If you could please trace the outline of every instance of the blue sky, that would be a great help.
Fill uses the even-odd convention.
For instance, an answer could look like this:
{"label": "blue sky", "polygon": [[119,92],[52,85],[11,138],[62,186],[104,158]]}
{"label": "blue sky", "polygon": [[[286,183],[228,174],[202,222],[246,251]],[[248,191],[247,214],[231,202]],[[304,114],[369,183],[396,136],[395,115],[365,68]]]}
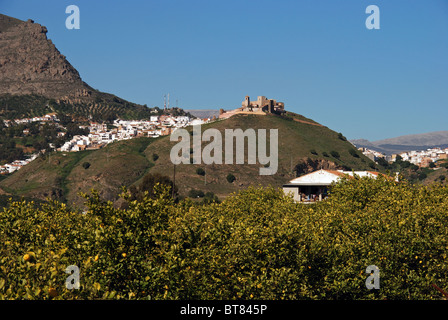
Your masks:
{"label": "blue sky", "polygon": [[[81,0],[0,0],[0,12],[24,20],[31,19],[49,28],[48,36],[79,72],[84,81],[96,89],[115,94],[130,101],[151,106],[163,106],[163,96],[169,92],[171,105],[189,109],[233,109],[240,106],[245,95],[250,95],[252,99],[262,95],[285,102],[286,109],[313,119],[344,135],[350,139],[365,138],[373,141],[402,135],[444,130],[448,130],[448,0],[340,0],[153,0],[149,1]],[[80,30],[67,30],[65,8],[73,3],[80,8]],[[365,25],[367,6],[374,4],[380,8],[380,30],[368,30]]]}

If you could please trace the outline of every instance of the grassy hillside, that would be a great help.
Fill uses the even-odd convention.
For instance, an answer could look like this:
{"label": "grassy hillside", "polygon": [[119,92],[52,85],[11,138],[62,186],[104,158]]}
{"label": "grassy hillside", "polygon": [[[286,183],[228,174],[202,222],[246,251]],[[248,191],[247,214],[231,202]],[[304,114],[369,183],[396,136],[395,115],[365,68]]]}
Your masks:
{"label": "grassy hillside", "polygon": [[[267,176],[259,175],[260,164],[227,165],[181,164],[176,166],[175,182],[181,196],[187,196],[191,189],[210,191],[223,198],[231,193],[252,185],[274,186],[279,187],[297,175],[320,168],[350,168],[356,170],[372,170],[373,163],[359,152],[339,134],[311,120],[299,115],[289,113],[286,118],[272,115],[262,116],[235,116],[226,120],[218,121],[202,126],[202,132],[209,128],[218,129],[223,135],[226,128],[278,129],[279,137],[279,149],[278,170],[275,175]],[[139,183],[146,173],[160,173],[174,179],[174,167],[170,159],[170,150],[177,142],[171,142],[169,136],[154,138],[141,138],[113,143],[100,150],[71,153],[55,153],[39,158],[0,182],[0,188],[10,194],[44,199],[48,196],[79,205],[83,204],[83,199],[78,196],[78,192],[87,192],[92,188],[99,190],[104,198],[110,200],[116,199],[122,185],[128,186]],[[230,184],[227,180],[227,176],[230,172],[237,179]],[[205,169],[205,176],[197,173],[198,168]],[[203,142],[202,147],[206,146],[209,142]],[[333,156],[337,152],[339,157]]]}
{"label": "grassy hillside", "polygon": [[88,192],[93,188],[100,191],[101,196],[105,199],[110,200],[116,199],[122,185],[129,186],[143,176],[152,164],[144,155],[143,151],[153,139],[147,138],[140,138],[131,140],[114,143],[100,150],[67,153],[59,152],[38,158],[9,177],[0,182],[0,186],[6,193],[43,199],[48,197],[61,200],[80,207],[83,203],[83,199],[78,196],[79,192]]}
{"label": "grassy hillside", "polygon": [[[220,197],[224,197],[237,190],[246,188],[250,185],[265,185],[280,186],[296,176],[294,169],[298,164],[302,164],[309,158],[325,168],[342,168],[342,166],[357,170],[372,170],[373,162],[355,149],[350,143],[339,138],[338,133],[331,130],[311,120],[299,115],[289,113],[289,117],[281,117],[273,115],[262,116],[250,115],[238,115],[225,120],[219,121],[202,126],[202,133],[209,128],[218,129],[221,133],[224,141],[224,132],[225,128],[258,129],[278,129],[279,139],[279,151],[278,170],[276,174],[271,176],[259,176],[259,168],[263,165],[227,165],[181,164],[176,166],[176,183],[181,194],[187,194],[190,189],[199,189],[204,191],[212,191]],[[173,166],[170,161],[169,152],[176,142],[170,142],[168,137],[159,140],[149,145],[145,152],[148,158],[155,154],[159,155],[159,159],[148,172],[154,172],[167,173],[173,176]],[[229,183],[226,178],[230,172],[237,178],[233,183]],[[201,176],[196,173],[197,168],[203,168],[206,172],[206,176]],[[330,155],[332,151],[337,151],[341,157],[337,158]],[[356,153],[356,157],[349,153],[350,149]],[[203,142],[202,147],[206,146],[209,142]]]}

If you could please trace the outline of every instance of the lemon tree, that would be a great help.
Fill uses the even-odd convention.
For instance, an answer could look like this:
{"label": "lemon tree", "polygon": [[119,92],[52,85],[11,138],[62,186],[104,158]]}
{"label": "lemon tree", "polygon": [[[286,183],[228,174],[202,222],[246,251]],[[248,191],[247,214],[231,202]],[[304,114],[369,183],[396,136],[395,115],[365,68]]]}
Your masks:
{"label": "lemon tree", "polygon": [[[40,206],[24,201],[12,201],[0,214],[0,299],[439,299],[443,296],[432,285],[448,290],[448,187],[440,182],[420,188],[403,180],[399,182],[381,176],[376,179],[365,178],[343,179],[331,187],[331,195],[327,200],[311,205],[297,204],[281,190],[273,188],[252,187],[234,194],[223,201],[199,204],[188,199],[174,203],[169,187],[157,184],[153,194],[144,194],[138,201],[124,188],[122,196],[129,205],[124,210],[102,200],[96,191],[84,195],[88,209],[85,213],[75,212],[62,203],[52,201]],[[367,290],[365,267],[376,265],[380,271],[380,289]],[[66,267],[76,265],[80,271],[80,289],[65,288]]]}

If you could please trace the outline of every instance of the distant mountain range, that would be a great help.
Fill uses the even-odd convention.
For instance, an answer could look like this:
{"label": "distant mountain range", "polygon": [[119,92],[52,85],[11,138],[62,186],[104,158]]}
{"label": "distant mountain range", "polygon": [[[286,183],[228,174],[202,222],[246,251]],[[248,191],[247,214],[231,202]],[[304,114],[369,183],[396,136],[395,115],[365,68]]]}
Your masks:
{"label": "distant mountain range", "polygon": [[448,147],[448,131],[437,131],[427,133],[407,135],[386,139],[374,141],[372,142],[365,139],[361,139],[349,140],[357,147],[363,147],[387,154],[397,153],[415,150],[424,150],[428,148],[437,147],[445,148]]}

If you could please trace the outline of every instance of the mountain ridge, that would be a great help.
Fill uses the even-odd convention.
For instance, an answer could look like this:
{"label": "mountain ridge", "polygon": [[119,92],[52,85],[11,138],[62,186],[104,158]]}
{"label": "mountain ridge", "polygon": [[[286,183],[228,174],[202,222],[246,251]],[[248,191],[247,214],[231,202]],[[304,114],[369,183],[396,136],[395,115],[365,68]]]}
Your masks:
{"label": "mountain ridge", "polygon": [[81,76],[47,36],[47,28],[42,25],[31,20],[23,21],[0,13],[0,116],[5,118],[18,117],[27,117],[38,114],[42,115],[48,112],[58,111],[67,114],[81,116],[87,119],[94,114],[98,120],[115,117],[130,118],[148,118],[154,110],[146,106],[131,102],[110,93],[98,91],[82,80]]}
{"label": "mountain ridge", "polygon": [[370,141],[366,139],[354,139],[349,141],[358,147],[364,147],[388,154],[416,150],[422,150],[433,147],[439,147],[443,148],[448,147],[448,131],[436,131],[424,133],[404,135],[396,137],[373,141]]}
{"label": "mountain ridge", "polygon": [[47,28],[31,20],[24,21],[0,14],[0,94],[24,95],[31,94],[43,95],[50,98],[76,102],[80,102],[83,98],[91,96],[94,89],[83,81],[79,73],[58,50],[51,40],[47,38]]}

